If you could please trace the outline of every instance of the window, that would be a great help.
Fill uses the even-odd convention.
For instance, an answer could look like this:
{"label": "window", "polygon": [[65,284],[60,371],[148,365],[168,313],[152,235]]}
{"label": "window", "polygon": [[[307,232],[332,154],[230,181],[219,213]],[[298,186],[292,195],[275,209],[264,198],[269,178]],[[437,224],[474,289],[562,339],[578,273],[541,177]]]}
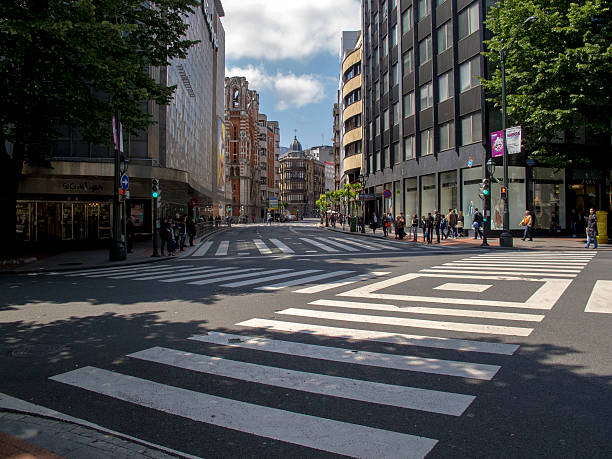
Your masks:
{"label": "window", "polygon": [[392,123],[394,126],[399,124],[399,103],[394,103],[392,107]]}
{"label": "window", "polygon": [[399,153],[399,142],[395,142],[392,146],[391,155],[391,160],[393,164],[399,164],[401,159]]}
{"label": "window", "polygon": [[374,48],[373,53],[373,55],[374,65],[377,66],[379,65],[379,55],[378,48]]}
{"label": "window", "polygon": [[410,7],[402,13],[401,18],[402,30],[402,34],[405,34],[412,29],[412,7]]}
{"label": "window", "polygon": [[375,13],[373,19],[373,24],[372,22],[373,27],[374,37],[378,38],[377,37],[378,29],[378,15],[379,14]]}
{"label": "window", "polygon": [[420,21],[428,15],[431,14],[431,0],[419,0],[418,3],[418,21]]}
{"label": "window", "polygon": [[390,167],[391,164],[390,159],[390,150],[388,146],[386,147],[384,147],[384,167]]}
{"label": "window", "polygon": [[397,0],[390,0],[390,5],[389,3],[390,7],[389,5],[391,12],[395,7],[396,9],[397,4]]}
{"label": "window", "polygon": [[397,27],[398,26],[394,25],[391,30],[391,47],[397,46]]}
{"label": "window", "polygon": [[382,49],[382,57],[385,58],[388,56],[388,51],[389,47],[388,42],[388,36],[386,36],[383,38]]}
{"label": "window", "polygon": [[404,137],[403,153],[403,159],[405,160],[414,159],[415,157],[415,137],[416,136],[412,135],[410,136]]}
{"label": "window", "polygon": [[381,13],[383,18],[386,19],[387,17],[387,4],[386,0],[384,0],[381,6]]}
{"label": "window", "polygon": [[481,116],[480,112],[476,112],[461,118],[461,125],[462,145],[466,145],[478,142],[482,140]]}
{"label": "window", "polygon": [[421,139],[420,156],[425,156],[433,154],[433,129],[428,129],[421,132]]}
{"label": "window", "polygon": [[460,12],[458,17],[459,29],[458,33],[459,39],[464,38],[473,33],[479,30],[479,6],[478,2],[475,2],[467,8]]}
{"label": "window", "polygon": [[381,93],[385,94],[388,92],[389,86],[389,76],[388,72],[383,75],[383,79],[382,84],[383,85]]}
{"label": "window", "polygon": [[480,61],[478,56],[477,56],[461,64],[459,68],[460,91],[463,92],[468,90],[474,87],[477,87],[480,83],[479,77],[480,75]]}
{"label": "window", "polygon": [[383,112],[383,124],[382,128],[383,132],[389,129],[390,126],[389,121],[389,111],[388,109]]}
{"label": "window", "polygon": [[379,100],[381,95],[380,92],[380,85],[378,83],[374,83],[375,87],[376,96],[375,99],[378,100]]}
{"label": "window", "polygon": [[450,149],[455,147],[454,139],[455,135],[454,134],[454,122],[450,121],[439,126],[439,140],[440,144],[439,149],[441,151]]}
{"label": "window", "polygon": [[408,117],[414,115],[415,111],[415,102],[414,91],[403,96],[403,115],[404,117]]}
{"label": "window", "polygon": [[375,132],[376,136],[380,135],[380,116],[377,116],[375,119]]}
{"label": "window", "polygon": [[398,84],[399,82],[399,76],[398,65],[397,63],[392,66],[392,86],[394,86]]}
{"label": "window", "polygon": [[369,128],[369,138],[370,140],[373,139],[373,124],[371,121],[369,124],[368,130]]}
{"label": "window", "polygon": [[443,4],[443,2],[444,4],[446,0],[436,0],[436,6],[439,6]]}
{"label": "window", "polygon": [[420,87],[420,110],[427,109],[433,105],[433,86],[431,82],[430,82]]}
{"label": "window", "polygon": [[380,151],[376,151],[374,157],[374,170],[381,170],[380,157]]}
{"label": "window", "polygon": [[439,95],[439,103],[450,98],[453,97],[453,80],[451,70],[438,77]]}
{"label": "window", "polygon": [[414,55],[413,49],[411,49],[404,53],[403,53],[402,57],[403,75],[406,75],[413,72],[414,70],[414,60],[413,53]]}
{"label": "window", "polygon": [[432,59],[432,40],[430,35],[423,40],[419,42],[419,65],[422,65]]}
{"label": "window", "polygon": [[452,22],[448,21],[440,27],[437,31],[437,51],[439,55],[441,53],[452,46]]}

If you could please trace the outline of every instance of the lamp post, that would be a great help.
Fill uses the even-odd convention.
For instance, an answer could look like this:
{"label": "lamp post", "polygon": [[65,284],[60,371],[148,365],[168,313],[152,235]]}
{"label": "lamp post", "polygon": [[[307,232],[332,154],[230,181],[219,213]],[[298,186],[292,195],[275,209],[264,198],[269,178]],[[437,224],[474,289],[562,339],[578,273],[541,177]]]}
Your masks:
{"label": "lamp post", "polygon": [[[538,17],[530,16],[524,21],[514,34],[507,47],[505,46],[502,38],[502,45],[499,51],[502,83],[502,121],[503,143],[503,179],[504,185],[508,190],[508,154],[506,134],[506,92],[505,69],[505,62],[511,48],[519,33],[522,29],[530,26]],[[509,227],[509,214],[508,195],[504,200],[503,227],[503,231],[500,237],[500,246],[505,247],[513,247],[513,239]]]}

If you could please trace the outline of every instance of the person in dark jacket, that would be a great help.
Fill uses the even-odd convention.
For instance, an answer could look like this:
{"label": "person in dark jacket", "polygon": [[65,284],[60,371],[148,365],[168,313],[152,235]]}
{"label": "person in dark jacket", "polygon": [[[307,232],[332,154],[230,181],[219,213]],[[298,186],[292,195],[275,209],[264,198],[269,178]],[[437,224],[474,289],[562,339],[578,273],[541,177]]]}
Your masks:
{"label": "person in dark jacket", "polygon": [[483,238],[482,227],[483,222],[484,220],[482,215],[478,209],[479,208],[476,208],[473,217],[473,223],[474,233],[475,231],[474,239]]}
{"label": "person in dark jacket", "polygon": [[432,245],[433,234],[435,223],[434,217],[432,216],[431,212],[429,212],[426,219],[427,242],[427,243]]}
{"label": "person in dark jacket", "polygon": [[439,245],[440,241],[440,234],[441,220],[441,216],[437,209],[435,210],[434,211],[434,215],[433,219],[434,223],[434,228],[436,235],[436,241]]}
{"label": "person in dark jacket", "polygon": [[598,249],[598,244],[597,237],[598,233],[597,222],[597,217],[594,208],[591,208],[589,216],[587,220],[587,239],[586,248],[590,248],[589,247],[592,241],[594,244],[594,249]]}
{"label": "person in dark jacket", "polygon": [[197,232],[196,225],[194,220],[194,216],[188,220],[187,225],[187,233],[189,238],[189,242],[190,246],[194,246],[194,238]]}

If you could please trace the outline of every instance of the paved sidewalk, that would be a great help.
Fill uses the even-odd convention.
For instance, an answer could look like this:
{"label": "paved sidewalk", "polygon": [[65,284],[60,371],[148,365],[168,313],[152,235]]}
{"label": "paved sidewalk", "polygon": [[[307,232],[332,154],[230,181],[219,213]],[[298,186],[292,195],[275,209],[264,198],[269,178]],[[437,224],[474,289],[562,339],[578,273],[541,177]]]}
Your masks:
{"label": "paved sidewalk", "polygon": [[128,254],[126,260],[120,261],[109,261],[109,249],[100,249],[60,252],[51,254],[43,253],[34,255],[35,260],[17,267],[7,266],[0,266],[0,273],[30,273],[82,269],[88,269],[130,265],[159,262],[190,255],[200,243],[215,234],[228,229],[224,227],[205,234],[200,239],[194,240],[194,247],[186,247],[184,252],[176,251],[177,257],[158,256],[160,257],[152,257],[153,250],[151,241],[139,241],[134,244],[133,252]]}
{"label": "paved sidewalk", "polygon": [[[586,238],[581,238],[557,237],[553,238],[549,237],[536,238],[532,241],[524,241],[519,236],[513,239],[513,249],[552,250],[585,250]],[[319,227],[325,230],[344,233],[358,237],[364,237],[390,241],[400,244],[415,244],[413,240],[406,237],[402,240],[396,240],[393,233],[385,237],[381,229],[377,229],[376,233],[373,233],[371,229],[366,227],[366,233],[356,232],[350,232],[348,224],[342,229],[342,225],[336,224],[336,227],[326,227],[320,224]],[[439,246],[458,247],[464,248],[469,247],[480,247],[482,243],[482,239],[475,239],[471,236],[452,239],[443,239],[438,245],[434,234],[434,241],[433,245]],[[487,239],[490,249],[504,249],[499,244],[499,239],[495,237]],[[612,250],[612,244],[599,244],[599,249],[604,250]],[[419,231],[416,244],[424,244],[423,239],[423,233]]]}

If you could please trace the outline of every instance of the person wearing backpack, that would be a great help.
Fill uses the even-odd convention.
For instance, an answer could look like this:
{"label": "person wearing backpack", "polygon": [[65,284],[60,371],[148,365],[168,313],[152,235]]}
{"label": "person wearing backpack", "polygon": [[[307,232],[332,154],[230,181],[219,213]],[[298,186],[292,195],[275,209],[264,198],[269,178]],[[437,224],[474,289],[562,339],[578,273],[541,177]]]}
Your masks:
{"label": "person wearing backpack", "polygon": [[484,219],[477,207],[473,216],[473,223],[474,233],[475,231],[474,239],[483,238],[482,227]]}

